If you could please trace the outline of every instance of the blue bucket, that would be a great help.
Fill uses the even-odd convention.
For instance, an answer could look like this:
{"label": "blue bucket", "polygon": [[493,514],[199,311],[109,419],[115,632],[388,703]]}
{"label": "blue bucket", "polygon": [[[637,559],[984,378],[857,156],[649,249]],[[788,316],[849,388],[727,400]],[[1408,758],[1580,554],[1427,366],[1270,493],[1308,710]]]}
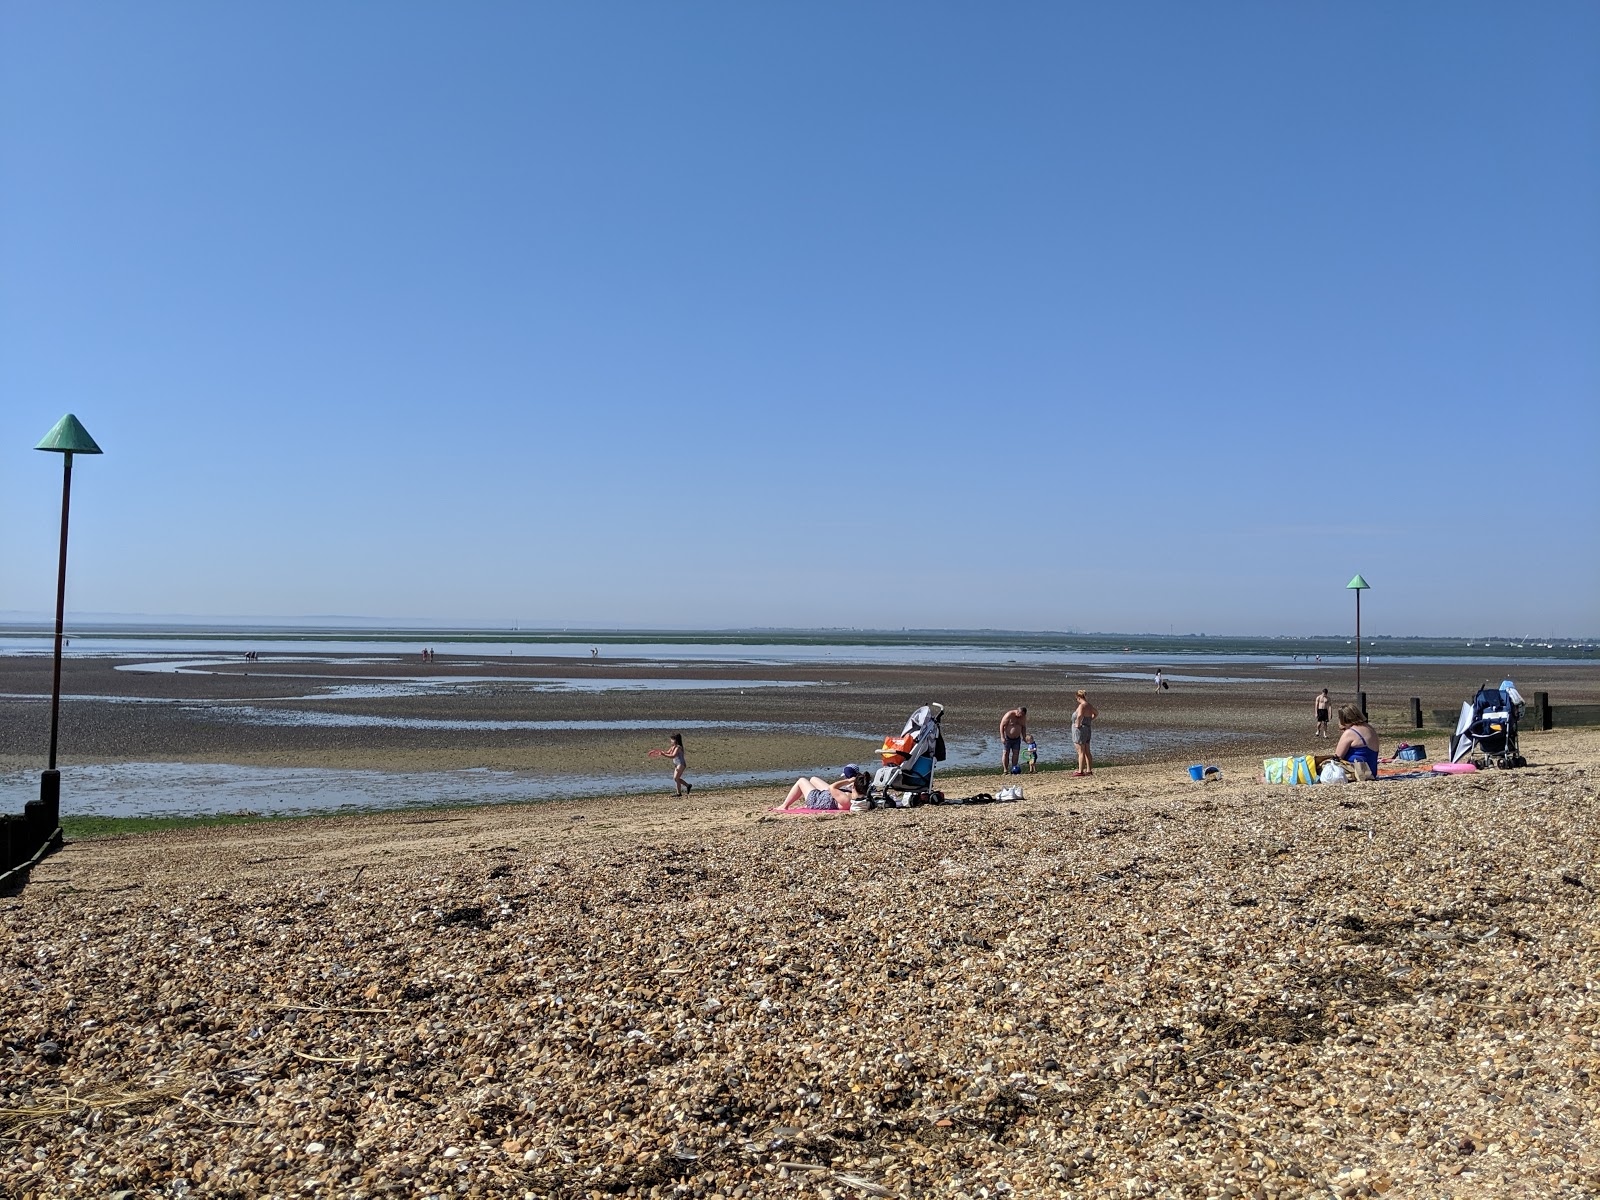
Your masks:
{"label": "blue bucket", "polygon": [[1203,765],[1197,765],[1189,766],[1188,772],[1191,779],[1195,781],[1202,781],[1205,769]]}

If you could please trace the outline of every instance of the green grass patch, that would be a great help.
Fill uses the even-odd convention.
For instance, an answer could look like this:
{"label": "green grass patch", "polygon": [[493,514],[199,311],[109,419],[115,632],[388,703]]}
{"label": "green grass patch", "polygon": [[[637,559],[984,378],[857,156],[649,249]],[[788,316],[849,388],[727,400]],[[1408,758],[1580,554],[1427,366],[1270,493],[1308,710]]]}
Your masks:
{"label": "green grass patch", "polygon": [[299,820],[305,819],[303,815],[267,816],[240,814],[208,814],[191,816],[143,816],[139,817],[69,816],[62,819],[63,834],[69,841],[173,830]]}

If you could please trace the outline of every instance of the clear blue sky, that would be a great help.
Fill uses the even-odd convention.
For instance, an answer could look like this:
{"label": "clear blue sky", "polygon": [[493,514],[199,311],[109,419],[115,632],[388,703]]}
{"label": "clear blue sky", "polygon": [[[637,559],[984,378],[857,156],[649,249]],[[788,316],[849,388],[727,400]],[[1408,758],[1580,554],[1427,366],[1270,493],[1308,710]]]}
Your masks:
{"label": "clear blue sky", "polygon": [[158,614],[368,616],[637,626],[830,625],[1316,633],[1349,625],[1348,577],[1367,575],[1366,625],[1376,633],[1600,632],[1600,11],[1595,3],[690,4],[55,4],[12,1],[0,9],[0,611],[52,608],[59,460],[29,449],[63,412],[75,412],[108,452],[77,464],[69,611]]}

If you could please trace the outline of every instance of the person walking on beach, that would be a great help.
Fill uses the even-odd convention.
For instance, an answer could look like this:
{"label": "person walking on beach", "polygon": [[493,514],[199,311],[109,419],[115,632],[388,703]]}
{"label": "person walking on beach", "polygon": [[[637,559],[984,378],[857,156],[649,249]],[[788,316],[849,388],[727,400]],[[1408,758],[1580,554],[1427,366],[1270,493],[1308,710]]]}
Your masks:
{"label": "person walking on beach", "polygon": [[1328,724],[1330,716],[1330,702],[1329,689],[1324,688],[1315,699],[1314,703],[1316,724],[1316,730],[1315,735],[1319,738],[1325,738],[1329,736]]}
{"label": "person walking on beach", "polygon": [[1027,736],[1027,708],[1023,706],[1007,711],[1000,720],[1000,735],[1003,745],[1002,774],[1020,773],[1020,756],[1022,740]]}
{"label": "person walking on beach", "polygon": [[652,755],[669,756],[673,763],[673,778],[676,794],[680,796],[692,793],[692,785],[684,777],[686,760],[681,733],[672,733],[670,737],[669,745],[665,750],[651,751]]}
{"label": "person walking on beach", "polygon": [[1092,758],[1091,747],[1092,721],[1098,717],[1098,712],[1088,700],[1085,691],[1080,689],[1075,693],[1078,703],[1072,718],[1072,739],[1077,755],[1079,769],[1073,774],[1080,777],[1092,775]]}
{"label": "person walking on beach", "polygon": [[1037,743],[1033,735],[1029,734],[1025,741],[1025,758],[1028,774],[1036,773],[1038,757],[1038,748]]}
{"label": "person walking on beach", "polygon": [[1158,668],[1155,673],[1154,680],[1155,686],[1155,690],[1160,691],[1167,688],[1167,683],[1164,677],[1164,673],[1162,669]]}

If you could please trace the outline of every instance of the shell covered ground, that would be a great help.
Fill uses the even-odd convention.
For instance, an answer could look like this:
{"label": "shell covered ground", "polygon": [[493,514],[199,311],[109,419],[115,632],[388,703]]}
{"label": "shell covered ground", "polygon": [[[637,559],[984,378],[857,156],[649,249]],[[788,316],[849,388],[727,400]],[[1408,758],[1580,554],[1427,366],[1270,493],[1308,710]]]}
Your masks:
{"label": "shell covered ground", "polygon": [[772,815],[772,790],[229,826],[76,842],[44,862],[22,892],[0,901],[0,1193],[19,1197],[754,1196],[1580,1197],[1600,1192],[1600,1014],[1596,844],[1599,732],[1526,734],[1527,770],[1308,788],[1256,784],[1260,760],[1223,759],[1223,782],[1193,784],[1172,764],[1024,778],[1025,801],[808,818]]}

